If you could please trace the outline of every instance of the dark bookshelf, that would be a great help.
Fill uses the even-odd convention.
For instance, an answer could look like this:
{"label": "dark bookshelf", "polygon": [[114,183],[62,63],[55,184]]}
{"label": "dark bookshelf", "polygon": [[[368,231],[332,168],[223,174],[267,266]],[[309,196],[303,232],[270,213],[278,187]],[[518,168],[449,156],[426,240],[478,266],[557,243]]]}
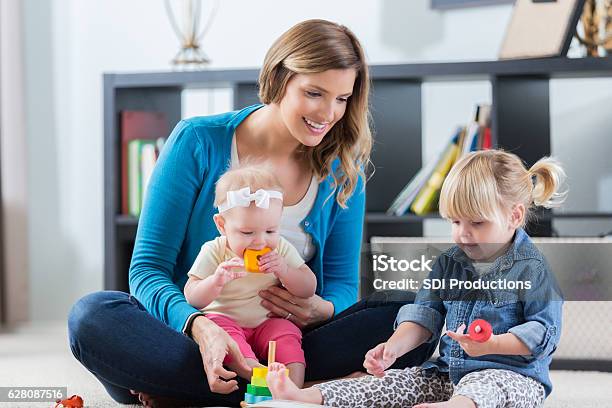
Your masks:
{"label": "dark bookshelf", "polygon": [[[428,219],[442,219],[439,213],[431,213],[423,215],[408,214],[400,216],[390,215],[384,213],[370,212],[366,213],[365,220],[368,223],[378,223],[382,224],[387,223],[402,223],[421,222]],[[537,215],[537,218],[543,220],[548,221],[554,219],[612,219],[612,213],[606,212],[550,212],[548,211]],[[138,223],[136,219],[133,219],[134,223]]]}
{"label": "dark bookshelf", "polygon": [[[372,236],[423,236],[423,220],[439,218],[436,214],[422,216],[408,215],[400,217],[388,216],[384,213],[400,190],[422,166],[422,102],[421,85],[426,82],[490,81],[492,90],[492,133],[494,146],[517,153],[529,166],[541,157],[550,154],[550,106],[549,79],[612,77],[612,57],[585,59],[549,58],[522,60],[384,65],[371,65],[372,83],[371,110],[376,137],[372,157],[377,170],[368,183],[364,235],[365,243]],[[145,110],[165,112],[172,128],[181,118],[181,91],[193,88],[231,88],[233,92],[233,104],[236,109],[258,102],[256,83],[259,69],[227,69],[186,72],[108,73],[103,76],[104,103],[104,128],[105,250],[104,283],[105,289],[128,291],[127,277],[137,226],[137,219],[121,215],[120,156],[119,112],[123,110]],[[539,218],[531,233],[540,236],[550,236],[552,232],[551,219],[571,216],[548,212]],[[583,213],[572,218],[608,218],[612,214],[598,213]],[[369,292],[363,286],[362,294]]]}

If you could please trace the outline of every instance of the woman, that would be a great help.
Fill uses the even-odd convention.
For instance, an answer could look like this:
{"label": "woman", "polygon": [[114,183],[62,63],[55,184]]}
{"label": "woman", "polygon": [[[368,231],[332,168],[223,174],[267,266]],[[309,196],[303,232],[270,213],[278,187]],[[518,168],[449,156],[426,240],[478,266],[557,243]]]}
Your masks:
{"label": "woman", "polygon": [[[75,357],[101,381],[114,400],[125,403],[151,399],[150,394],[215,405],[238,404],[243,394],[237,390],[245,385],[221,365],[226,354],[243,363],[235,342],[221,329],[186,302],[182,291],[189,269],[203,243],[219,235],[212,221],[214,183],[226,169],[242,161],[264,159],[273,167],[284,189],[285,206],[281,234],[297,247],[317,277],[317,295],[307,299],[297,298],[278,286],[261,292],[262,304],[274,316],[289,319],[304,330],[303,345],[307,360],[306,381],[343,376],[360,369],[364,352],[390,335],[393,325],[392,317],[407,300],[404,295],[383,293],[354,305],[358,291],[358,274],[365,203],[364,170],[368,164],[372,141],[368,120],[369,76],[362,48],[353,33],[343,26],[321,20],[301,22],[282,35],[267,53],[259,78],[261,105],[215,116],[194,118],[178,123],[164,148],[150,182],[139,225],[129,275],[131,295],[108,291],[89,294],[75,304],[69,318],[70,345]],[[430,355],[431,349],[419,348],[398,365],[419,364]]]}

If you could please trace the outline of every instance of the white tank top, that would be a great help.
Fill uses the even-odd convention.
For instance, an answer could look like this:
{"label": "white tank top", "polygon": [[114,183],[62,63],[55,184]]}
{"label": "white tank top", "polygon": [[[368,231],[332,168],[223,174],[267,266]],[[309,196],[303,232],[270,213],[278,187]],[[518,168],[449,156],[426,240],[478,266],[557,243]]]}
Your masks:
{"label": "white tank top", "polygon": [[[305,196],[297,203],[291,206],[284,206],[280,227],[280,234],[295,247],[306,262],[313,258],[315,250],[311,236],[305,232],[300,224],[309,213],[315,201],[318,190],[318,184],[315,176],[313,176]],[[236,168],[239,164],[239,160],[237,151],[236,138],[234,133],[232,140],[231,151],[231,168]]]}

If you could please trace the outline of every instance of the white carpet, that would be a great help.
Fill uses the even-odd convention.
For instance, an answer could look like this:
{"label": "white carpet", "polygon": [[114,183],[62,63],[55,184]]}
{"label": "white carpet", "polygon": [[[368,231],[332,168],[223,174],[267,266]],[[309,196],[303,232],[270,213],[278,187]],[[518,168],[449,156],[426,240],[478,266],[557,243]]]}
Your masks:
{"label": "white carpet", "polygon": [[[2,369],[0,369],[0,385],[5,386],[50,386],[67,387],[68,395],[78,394],[83,397],[85,406],[92,407],[114,407],[118,405],[107,395],[105,390],[95,377],[80,364],[73,356],[68,345],[66,327],[64,322],[22,326],[13,332],[0,334],[0,358]],[[55,405],[50,403],[29,403],[20,405],[26,407],[49,407]],[[124,407],[134,407],[137,405],[124,405]]]}
{"label": "white carpet", "polygon": [[[68,386],[68,395],[77,394],[83,397],[86,407],[114,407],[118,405],[106,394],[104,389],[94,376],[81,366],[72,355],[68,345],[65,322],[58,322],[23,326],[8,333],[0,333],[0,386]],[[554,387],[553,393],[547,400],[545,408],[612,408],[612,373],[553,371],[551,375]],[[51,407],[51,403],[32,403],[19,405],[26,407]],[[135,405],[125,405],[122,407],[135,407]],[[0,403],[0,407],[8,405]],[[18,406],[11,403],[11,407]]]}

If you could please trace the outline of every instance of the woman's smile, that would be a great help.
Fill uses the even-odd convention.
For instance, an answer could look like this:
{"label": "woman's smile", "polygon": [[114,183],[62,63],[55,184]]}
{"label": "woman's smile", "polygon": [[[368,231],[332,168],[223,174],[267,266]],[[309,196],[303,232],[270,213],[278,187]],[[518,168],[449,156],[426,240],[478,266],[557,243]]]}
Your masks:
{"label": "woman's smile", "polygon": [[310,132],[311,132],[316,135],[321,135],[325,133],[329,127],[329,123],[321,123],[314,121],[308,119],[304,117],[302,117],[303,120]]}

